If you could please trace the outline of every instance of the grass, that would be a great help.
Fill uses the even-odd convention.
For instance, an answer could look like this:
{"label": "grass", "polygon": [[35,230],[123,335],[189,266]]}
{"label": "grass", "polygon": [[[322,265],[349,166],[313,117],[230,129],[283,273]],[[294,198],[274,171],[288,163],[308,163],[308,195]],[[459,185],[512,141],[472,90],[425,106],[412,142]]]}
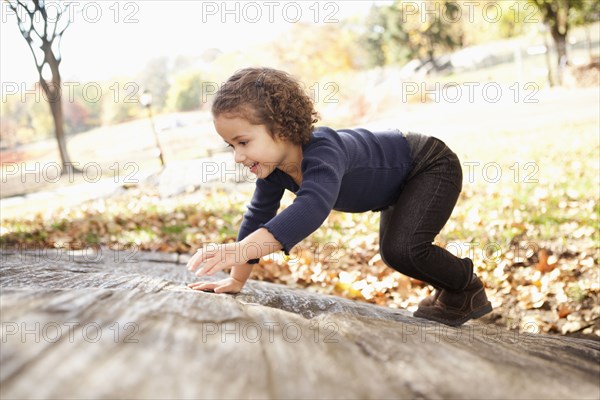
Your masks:
{"label": "grass", "polygon": [[[550,130],[542,130],[521,136],[521,144],[529,146],[532,150],[528,156],[540,168],[535,176],[535,182],[527,182],[522,175],[515,183],[514,175],[498,184],[492,184],[481,179],[472,183],[466,183],[466,194],[458,204],[457,215],[465,214],[473,208],[479,208],[483,219],[491,218],[508,222],[520,220],[532,225],[539,239],[554,239],[562,236],[560,229],[563,224],[575,222],[581,226],[596,227],[598,222],[594,215],[598,216],[598,205],[593,206],[597,198],[599,170],[597,160],[600,153],[597,134],[597,121],[575,124],[557,124]],[[510,153],[508,144],[494,143],[494,154],[486,154],[487,146],[479,146],[471,141],[472,152],[476,153],[483,159],[495,159],[503,171],[510,171],[515,157],[504,157]],[[561,132],[569,132],[569,136],[578,138],[578,145],[560,144]]]}

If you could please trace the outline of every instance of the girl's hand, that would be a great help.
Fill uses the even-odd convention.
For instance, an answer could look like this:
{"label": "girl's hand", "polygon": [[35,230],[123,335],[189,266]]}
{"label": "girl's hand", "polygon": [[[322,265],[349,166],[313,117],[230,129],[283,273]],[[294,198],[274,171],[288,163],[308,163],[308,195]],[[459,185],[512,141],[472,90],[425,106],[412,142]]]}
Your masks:
{"label": "girl's hand", "polygon": [[245,283],[237,280],[231,277],[230,277],[214,282],[199,282],[188,284],[191,289],[205,291],[212,290],[216,293],[236,293],[240,292]]}
{"label": "girl's hand", "polygon": [[211,275],[223,269],[237,265],[246,263],[247,260],[242,257],[241,247],[239,243],[236,242],[219,245],[210,245],[198,250],[196,254],[188,261],[187,266],[188,270],[194,272],[200,264],[205,263],[205,266],[196,272],[196,276],[207,275]]}

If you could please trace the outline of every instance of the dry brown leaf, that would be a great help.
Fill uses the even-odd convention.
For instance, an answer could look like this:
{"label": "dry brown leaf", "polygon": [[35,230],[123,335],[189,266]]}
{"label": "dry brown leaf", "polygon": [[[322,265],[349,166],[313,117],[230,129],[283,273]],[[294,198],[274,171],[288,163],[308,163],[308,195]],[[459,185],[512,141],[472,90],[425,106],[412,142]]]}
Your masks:
{"label": "dry brown leaf", "polygon": [[538,256],[539,260],[537,264],[533,267],[538,271],[545,273],[552,271],[557,265],[556,257],[552,257],[547,250],[542,248],[538,252]]}
{"label": "dry brown leaf", "polygon": [[568,315],[572,313],[573,311],[568,304],[564,303],[562,303],[557,306],[557,311],[559,319],[560,318],[564,318]]}

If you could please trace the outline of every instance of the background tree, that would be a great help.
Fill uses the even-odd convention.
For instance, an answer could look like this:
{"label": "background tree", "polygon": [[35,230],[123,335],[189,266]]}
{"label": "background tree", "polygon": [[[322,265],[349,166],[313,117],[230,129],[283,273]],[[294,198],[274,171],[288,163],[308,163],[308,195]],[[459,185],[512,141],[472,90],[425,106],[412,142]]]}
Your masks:
{"label": "background tree", "polygon": [[13,94],[11,95],[6,95],[2,102],[0,102],[0,114],[2,117],[0,120],[0,139],[3,148],[12,148],[20,143],[19,131],[21,127],[29,124],[30,117],[26,106],[17,95]]}
{"label": "background tree", "polygon": [[[133,120],[143,115],[139,102],[139,98],[143,89],[137,82],[138,80],[134,78],[126,76],[113,76],[111,80],[114,83],[105,83],[102,88],[102,92],[107,92],[112,91],[111,96],[103,96],[102,100],[97,102],[98,106],[101,110],[101,125],[107,125],[116,124]],[[107,86],[110,84],[114,87]],[[116,90],[113,88],[117,86]]]}
{"label": "background tree", "polygon": [[366,20],[366,30],[360,39],[368,55],[369,60],[368,65],[370,67],[383,66],[387,64],[386,55],[384,51],[385,43],[384,34],[389,27],[386,20],[386,15],[378,6],[372,6]]}
{"label": "background tree", "polygon": [[[381,65],[382,59],[385,59],[385,63],[404,62],[417,58],[424,64],[430,62],[434,69],[439,69],[438,60],[439,56],[462,46],[463,42],[463,30],[460,22],[459,7],[456,2],[448,0],[422,3],[422,8],[419,2],[409,2],[397,1],[388,6],[372,7],[368,20],[367,34],[363,37],[363,42],[371,56],[372,64]],[[435,12],[422,14],[425,10],[435,10]]]}
{"label": "background tree", "polygon": [[324,76],[337,73],[350,71],[360,67],[359,49],[355,46],[356,36],[354,31],[348,27],[338,27],[337,24],[326,23],[320,26],[315,26],[305,23],[295,23],[290,30],[281,36],[281,40],[271,44],[269,50],[280,63],[280,68],[301,77],[306,82],[314,83]]}
{"label": "background tree", "polygon": [[567,50],[567,36],[571,25],[575,25],[588,23],[597,20],[600,9],[599,3],[595,0],[529,0],[540,10],[544,24],[548,27],[554,42],[557,54],[558,78],[559,85],[562,81],[562,71],[565,65],[569,65]]}
{"label": "background tree", "polygon": [[72,165],[67,149],[65,133],[61,91],[61,77],[59,69],[62,58],[60,51],[60,43],[63,34],[70,24],[69,11],[70,3],[53,3],[53,7],[46,8],[46,2],[42,0],[4,0],[15,13],[20,31],[29,46],[34,58],[39,77],[39,83],[50,106],[54,124],[54,129],[63,166],[63,173],[67,172],[80,171]]}
{"label": "background tree", "polygon": [[202,84],[200,73],[196,72],[190,72],[186,73],[182,73],[175,77],[174,84],[170,87],[167,98],[167,108],[171,111],[189,111],[196,110],[201,108]]}
{"label": "background tree", "polygon": [[406,12],[400,14],[404,23],[404,35],[400,35],[397,39],[405,40],[410,52],[410,57],[419,59],[423,62],[430,62],[437,71],[440,67],[437,61],[438,57],[443,54],[462,47],[463,41],[463,33],[459,16],[460,11],[456,2],[448,0],[435,2],[439,7],[439,13],[425,15],[425,22],[420,14],[421,8],[417,14],[412,13],[408,16]]}
{"label": "background tree", "polygon": [[139,95],[144,90],[148,90],[153,95],[153,108],[157,111],[162,111],[166,103],[168,91],[170,87],[169,78],[170,72],[168,58],[164,56],[152,59],[147,63],[144,69],[141,73],[139,79],[140,86],[139,91]]}
{"label": "background tree", "polygon": [[591,63],[593,57],[591,31],[591,24],[600,20],[600,2],[591,0],[583,2],[582,7],[572,9],[570,15],[570,21],[573,26],[584,26],[584,29],[587,41],[586,46],[588,50],[589,57]]}

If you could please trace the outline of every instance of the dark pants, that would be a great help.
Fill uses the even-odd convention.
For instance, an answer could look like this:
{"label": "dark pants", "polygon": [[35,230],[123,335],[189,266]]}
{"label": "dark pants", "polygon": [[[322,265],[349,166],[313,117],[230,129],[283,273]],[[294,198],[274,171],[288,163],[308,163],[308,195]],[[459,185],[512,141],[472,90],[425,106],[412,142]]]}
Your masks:
{"label": "dark pants", "polygon": [[457,155],[442,141],[431,136],[424,147],[414,159],[412,168],[396,203],[381,212],[380,229],[380,253],[383,260],[390,267],[404,274],[443,289],[454,291],[462,290],[469,284],[473,270],[473,262],[469,257],[459,258],[443,248],[432,243],[442,229],[451,215],[462,188],[463,175],[461,165]]}

